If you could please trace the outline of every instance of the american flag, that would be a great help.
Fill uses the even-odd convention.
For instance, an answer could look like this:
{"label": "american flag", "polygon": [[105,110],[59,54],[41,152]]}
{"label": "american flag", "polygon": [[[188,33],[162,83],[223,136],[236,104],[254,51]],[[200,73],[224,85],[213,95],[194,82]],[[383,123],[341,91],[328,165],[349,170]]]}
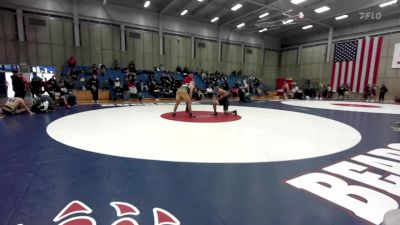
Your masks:
{"label": "american flag", "polygon": [[335,44],[334,59],[332,66],[331,80],[330,82],[333,92],[337,91],[341,84],[347,84],[352,92],[357,92],[362,93],[368,84],[376,84],[380,59],[383,37],[368,37],[368,38],[344,42]]}

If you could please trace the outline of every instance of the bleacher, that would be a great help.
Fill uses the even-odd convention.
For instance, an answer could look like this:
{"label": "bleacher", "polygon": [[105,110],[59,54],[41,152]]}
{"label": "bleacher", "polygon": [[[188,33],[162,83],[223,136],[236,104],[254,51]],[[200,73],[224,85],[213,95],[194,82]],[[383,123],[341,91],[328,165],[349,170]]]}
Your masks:
{"label": "bleacher", "polygon": [[[74,93],[76,94],[78,101],[87,101],[91,99],[90,91],[85,91],[84,87],[86,82],[91,76],[91,70],[90,66],[76,66],[73,71],[78,71],[78,77],[75,83],[74,89],[75,89]],[[101,89],[99,95],[99,100],[109,100],[110,98],[108,90],[109,86],[108,81],[110,79],[114,80],[117,78],[123,82],[127,74],[120,70],[106,69],[105,73],[98,76],[99,82],[99,88]],[[137,78],[136,82],[139,83],[144,82],[146,85],[151,74],[154,74],[155,79],[157,83],[161,82],[161,78],[164,73],[160,71],[152,72],[154,71],[137,70]],[[238,80],[244,81],[243,80],[249,77],[247,76],[228,76],[227,81],[229,89],[234,88]],[[204,90],[207,86],[206,82],[202,79],[201,74],[195,72],[194,78],[197,88]],[[170,74],[172,78],[179,81],[183,81],[183,75],[177,72]],[[154,96],[151,96],[147,91],[143,91],[139,94],[145,98],[154,98]],[[68,66],[64,66],[63,73],[65,75],[70,73],[70,69]],[[266,87],[264,83],[262,87]]]}

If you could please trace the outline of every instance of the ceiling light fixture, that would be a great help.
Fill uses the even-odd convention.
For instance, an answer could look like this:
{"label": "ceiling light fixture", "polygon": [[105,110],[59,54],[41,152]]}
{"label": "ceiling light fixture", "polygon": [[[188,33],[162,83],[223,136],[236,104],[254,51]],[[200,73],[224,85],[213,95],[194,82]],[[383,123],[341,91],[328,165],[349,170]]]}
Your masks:
{"label": "ceiling light fixture", "polygon": [[285,20],[281,22],[286,25],[287,24],[289,24],[295,21],[292,19],[287,19],[289,20]]}
{"label": "ceiling light fixture", "polygon": [[215,17],[210,21],[214,23],[215,22],[219,20],[219,17]]}
{"label": "ceiling light fixture", "polygon": [[327,6],[323,6],[323,7],[318,8],[314,10],[316,13],[322,13],[330,10],[331,9]]}
{"label": "ceiling light fixture", "polygon": [[199,2],[203,2],[203,0],[196,0]]}
{"label": "ceiling light fixture", "polygon": [[384,7],[392,5],[397,3],[397,0],[393,0],[391,1],[390,1],[380,4],[379,7],[383,8]]}
{"label": "ceiling light fixture", "polygon": [[259,34],[260,33],[267,31],[267,28],[262,28],[264,29],[259,30]]}
{"label": "ceiling light fixture", "polygon": [[260,19],[265,17],[269,15],[268,11],[267,13],[265,13],[259,16]]}
{"label": "ceiling light fixture", "polygon": [[187,10],[183,10],[180,15],[183,16],[189,11]]}
{"label": "ceiling light fixture", "polygon": [[296,5],[302,3],[306,1],[307,0],[291,0],[291,3]]}
{"label": "ceiling light fixture", "polygon": [[303,30],[305,30],[313,28],[313,25],[309,25],[302,27]]}
{"label": "ceiling light fixture", "polygon": [[242,23],[238,25],[237,24],[237,28],[241,28],[245,26],[245,23]]}
{"label": "ceiling light fixture", "polygon": [[230,9],[233,11],[235,11],[239,9],[244,5],[241,4],[237,4]]}
{"label": "ceiling light fixture", "polygon": [[343,15],[341,16],[335,17],[335,20],[340,20],[345,19],[349,17],[348,15]]}
{"label": "ceiling light fixture", "polygon": [[150,3],[150,1],[146,1],[144,4],[144,8],[145,8],[149,7]]}

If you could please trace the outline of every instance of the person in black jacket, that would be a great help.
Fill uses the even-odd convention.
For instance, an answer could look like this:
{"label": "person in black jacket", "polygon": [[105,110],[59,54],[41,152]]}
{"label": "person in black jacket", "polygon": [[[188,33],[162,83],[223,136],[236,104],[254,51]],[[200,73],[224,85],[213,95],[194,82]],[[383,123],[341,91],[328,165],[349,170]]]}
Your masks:
{"label": "person in black jacket", "polygon": [[96,75],[97,74],[93,74],[92,76],[93,77],[88,80],[88,85],[90,89],[91,93],[92,94],[94,103],[98,103],[99,81]]}
{"label": "person in black jacket", "polygon": [[60,103],[61,102],[66,107],[64,108],[70,109],[71,107],[68,102],[68,100],[69,94],[67,89],[63,81],[60,81],[58,87],[56,87],[55,92],[55,97],[56,103]]}
{"label": "person in black jacket", "polygon": [[384,84],[382,84],[380,88],[379,95],[379,101],[382,102],[384,101],[384,98],[387,91],[388,93],[388,90]]}
{"label": "person in black jacket", "polygon": [[130,61],[129,65],[128,66],[129,72],[136,72],[136,67],[134,62],[132,61],[134,60]]}
{"label": "person in black jacket", "polygon": [[44,84],[43,79],[37,76],[37,73],[33,73],[33,77],[31,81],[31,89],[32,97],[38,96],[39,92],[44,88]]}
{"label": "person in black jacket", "polygon": [[45,81],[45,84],[44,89],[49,95],[54,101],[55,99],[55,89],[57,88],[57,84],[58,85],[56,80],[54,76],[47,81]]}

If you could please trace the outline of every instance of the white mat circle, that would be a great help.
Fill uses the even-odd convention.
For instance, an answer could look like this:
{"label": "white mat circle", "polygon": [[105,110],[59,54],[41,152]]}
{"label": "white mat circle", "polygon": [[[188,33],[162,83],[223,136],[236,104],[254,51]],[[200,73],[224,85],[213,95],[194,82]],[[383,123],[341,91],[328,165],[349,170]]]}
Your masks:
{"label": "white mat circle", "polygon": [[[317,157],[336,153],[350,148],[358,143],[361,139],[360,132],[345,124],[334,120],[302,113],[262,108],[231,106],[242,116],[241,120],[224,123],[191,123],[166,120],[159,116],[163,113],[171,111],[173,106],[163,105],[157,106],[139,106],[110,108],[83,112],[64,117],[52,122],[47,128],[48,135],[57,141],[69,146],[88,151],[109,155],[131,158],[154,160],[182,162],[215,163],[242,163],[265,162],[294,160]],[[212,106],[196,105],[193,110],[212,110]]]}

